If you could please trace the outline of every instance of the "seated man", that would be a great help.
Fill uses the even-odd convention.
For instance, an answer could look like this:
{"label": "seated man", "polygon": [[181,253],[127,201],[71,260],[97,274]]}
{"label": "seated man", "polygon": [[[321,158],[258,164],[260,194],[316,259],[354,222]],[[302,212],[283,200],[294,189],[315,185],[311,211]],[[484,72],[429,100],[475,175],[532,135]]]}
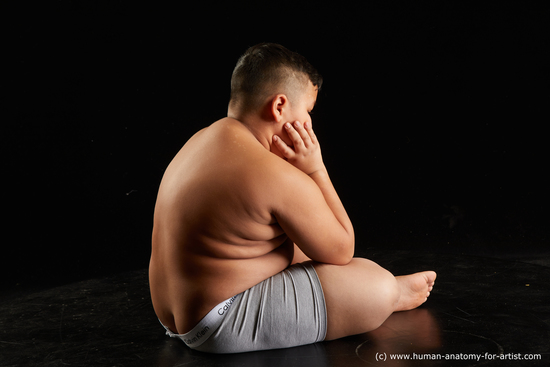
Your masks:
{"label": "seated man", "polygon": [[199,131],[186,143],[167,168],[160,186],[155,209],[149,277],[153,305],[158,318],[170,336],[182,339],[189,347],[201,351],[217,353],[231,353],[291,347],[367,332],[380,326],[392,312],[413,309],[426,301],[437,277],[434,272],[423,272],[398,278],[369,260],[354,257],[354,230],[345,210],[329,178],[309,114],[314,107],[322,79],[304,57],[275,44],[261,44],[250,48],[239,60],[232,75],[228,116]]}

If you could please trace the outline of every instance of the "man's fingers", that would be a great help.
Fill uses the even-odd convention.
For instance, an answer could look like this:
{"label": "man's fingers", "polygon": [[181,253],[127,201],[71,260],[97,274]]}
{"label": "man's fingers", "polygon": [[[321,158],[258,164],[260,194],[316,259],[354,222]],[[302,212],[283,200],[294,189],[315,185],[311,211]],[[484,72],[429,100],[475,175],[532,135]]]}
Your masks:
{"label": "man's fingers", "polygon": [[305,128],[305,123],[302,127],[302,124],[298,121],[294,122],[294,126],[296,130],[300,136],[306,147],[310,147],[311,139],[309,133]]}
{"label": "man's fingers", "polygon": [[275,146],[284,158],[290,163],[307,174],[314,172],[324,165],[323,164],[320,149],[315,135],[309,122],[303,124],[298,122],[284,124],[284,129],[289,139],[282,140],[280,136],[274,135],[272,139]]}
{"label": "man's fingers", "polygon": [[312,128],[311,123],[306,123],[308,122],[304,123],[304,128],[308,134],[313,144],[317,144],[317,139],[315,134]]}
{"label": "man's fingers", "polygon": [[298,132],[291,123],[286,123],[285,126],[288,135],[292,141],[295,148],[299,147],[303,143],[303,139],[302,138]]}
{"label": "man's fingers", "polygon": [[294,154],[295,153],[279,136],[275,135],[273,137],[273,142],[282,154],[287,158],[291,158]]}
{"label": "man's fingers", "polygon": [[311,141],[310,137],[308,133],[302,126],[300,122],[297,121],[292,124],[289,123],[285,124],[286,129],[289,136],[293,143],[295,149],[299,150],[303,147],[307,148],[311,145]]}

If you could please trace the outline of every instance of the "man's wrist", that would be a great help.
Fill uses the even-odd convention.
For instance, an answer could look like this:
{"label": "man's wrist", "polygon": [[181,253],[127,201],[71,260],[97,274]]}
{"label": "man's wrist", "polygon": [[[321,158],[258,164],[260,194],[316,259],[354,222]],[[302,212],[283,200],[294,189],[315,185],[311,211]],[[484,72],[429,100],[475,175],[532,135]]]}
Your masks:
{"label": "man's wrist", "polygon": [[311,178],[315,178],[313,177],[319,175],[324,175],[328,176],[328,172],[326,168],[323,163],[322,167],[320,167],[312,172],[308,174]]}

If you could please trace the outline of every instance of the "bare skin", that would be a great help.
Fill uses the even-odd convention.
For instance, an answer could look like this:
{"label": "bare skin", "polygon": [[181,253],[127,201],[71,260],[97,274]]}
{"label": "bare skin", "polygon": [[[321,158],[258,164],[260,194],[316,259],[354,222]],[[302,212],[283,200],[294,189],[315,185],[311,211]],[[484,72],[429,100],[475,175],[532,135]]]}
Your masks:
{"label": "bare skin", "polygon": [[230,108],[227,117],[198,132],[186,143],[167,168],[159,189],[155,212],[149,275],[153,306],[161,322],[176,333],[187,333],[217,304],[246,290],[297,262],[312,261],[319,276],[325,296],[327,309],[327,340],[374,330],[393,312],[412,309],[425,302],[437,276],[434,272],[424,272],[397,278],[372,261],[354,257],[354,229],[331,182],[323,162],[319,143],[313,131],[309,112],[313,109],[317,96],[317,89],[309,81],[299,100],[291,102],[284,93],[275,93],[268,98],[261,110],[246,114]]}

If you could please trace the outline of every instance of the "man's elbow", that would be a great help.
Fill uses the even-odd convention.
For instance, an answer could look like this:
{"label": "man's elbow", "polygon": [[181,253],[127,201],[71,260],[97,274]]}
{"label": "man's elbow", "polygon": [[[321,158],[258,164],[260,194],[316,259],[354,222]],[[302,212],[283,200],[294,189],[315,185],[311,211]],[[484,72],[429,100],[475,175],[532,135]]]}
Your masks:
{"label": "man's elbow", "polygon": [[335,258],[333,264],[338,265],[345,265],[349,264],[352,260],[354,256],[355,247],[355,243],[354,236],[352,235],[341,243],[336,254],[335,253]]}

